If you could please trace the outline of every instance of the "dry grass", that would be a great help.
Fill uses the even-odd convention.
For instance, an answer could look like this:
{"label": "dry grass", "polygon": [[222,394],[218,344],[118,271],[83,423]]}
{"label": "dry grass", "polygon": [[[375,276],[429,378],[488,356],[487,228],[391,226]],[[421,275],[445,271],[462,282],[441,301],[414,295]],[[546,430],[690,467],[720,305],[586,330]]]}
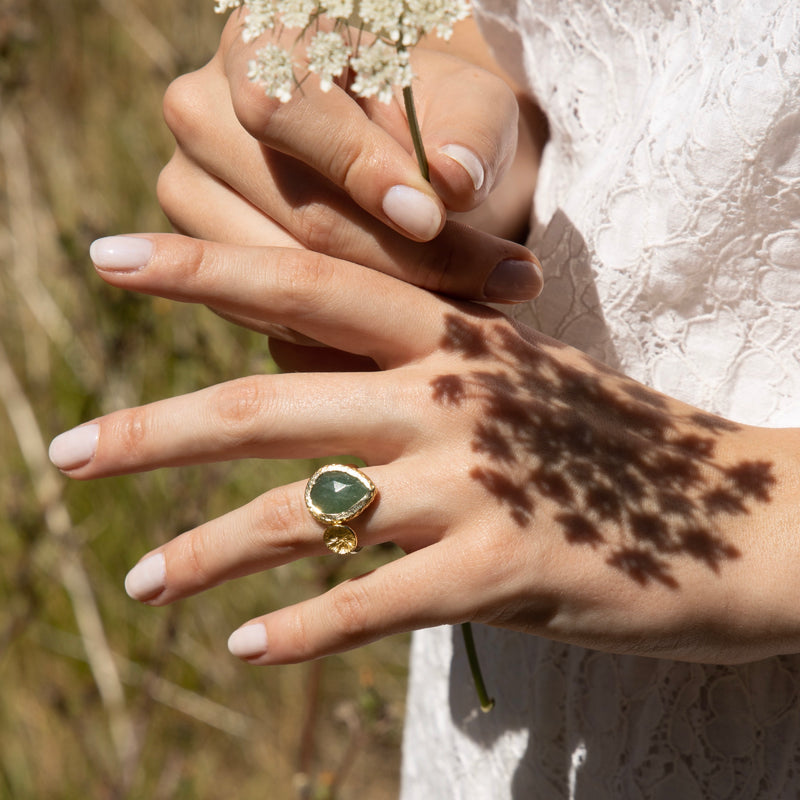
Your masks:
{"label": "dry grass", "polygon": [[240,665],[224,648],[228,633],[246,619],[286,601],[307,596],[340,579],[353,562],[325,559],[292,565],[219,588],[169,609],[148,609],[127,599],[120,586],[125,573],[143,552],[177,532],[238,505],[271,486],[308,475],[313,464],[260,462],[192,468],[81,484],[64,481],[46,462],[45,445],[52,435],[103,411],[189,390],[240,375],[273,369],[261,337],[229,326],[205,310],[122,294],[94,278],[86,256],[91,239],[111,232],[167,229],[153,196],[156,177],[172,146],[161,120],[160,99],[170,78],[199,64],[212,52],[221,23],[211,12],[211,0],[0,0],[0,453],[0,742],[0,797],[21,798],[293,798],[387,798],[395,796],[407,642],[402,638],[308,665],[260,670]]}

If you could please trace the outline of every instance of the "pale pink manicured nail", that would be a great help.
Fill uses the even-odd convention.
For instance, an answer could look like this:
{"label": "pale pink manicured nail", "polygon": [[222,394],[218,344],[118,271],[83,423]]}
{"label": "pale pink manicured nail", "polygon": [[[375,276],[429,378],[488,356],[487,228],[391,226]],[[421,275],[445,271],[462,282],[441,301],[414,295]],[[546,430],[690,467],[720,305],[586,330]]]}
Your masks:
{"label": "pale pink manicured nail", "polygon": [[414,236],[425,241],[429,240],[435,236],[442,224],[442,212],[436,203],[430,198],[421,192],[408,186],[398,185],[389,189],[383,198],[383,209],[387,216],[398,226]]}
{"label": "pale pink manicured nail", "polygon": [[54,438],[49,447],[49,457],[52,463],[61,470],[68,470],[77,468],[86,464],[92,459],[96,451],[100,427],[96,424],[86,424],[63,433]]}
{"label": "pale pink manicured nail", "polygon": [[127,236],[113,236],[99,239],[92,243],[90,247],[90,257],[95,265],[101,269],[123,271],[137,271],[146,265],[150,258],[153,248],[153,244],[150,240],[139,237]]}
{"label": "pale pink manicured nail", "polygon": [[165,558],[163,553],[158,553],[144,559],[129,571],[125,579],[125,591],[131,598],[142,601],[149,599],[160,593],[165,588],[166,580]]}
{"label": "pale pink manicured nail", "polygon": [[229,638],[227,644],[230,653],[242,659],[253,658],[265,654],[267,650],[267,635],[263,624],[255,623],[246,625],[233,632]]}
{"label": "pale pink manicured nail", "polygon": [[475,191],[478,191],[483,185],[485,178],[485,173],[484,168],[481,162],[474,152],[463,146],[454,144],[449,144],[440,148],[439,152],[446,156],[460,165],[467,173],[472,181]]}

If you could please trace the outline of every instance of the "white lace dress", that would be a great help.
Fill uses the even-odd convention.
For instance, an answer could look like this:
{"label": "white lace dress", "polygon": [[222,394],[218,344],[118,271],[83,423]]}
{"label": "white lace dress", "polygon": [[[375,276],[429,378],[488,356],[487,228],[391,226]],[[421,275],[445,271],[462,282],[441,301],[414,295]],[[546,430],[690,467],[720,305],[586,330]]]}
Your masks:
{"label": "white lace dress", "polygon": [[[774,426],[800,426],[800,3],[792,0],[487,0],[473,3],[485,33],[507,68],[536,96],[550,120],[551,133],[536,194],[531,246],[545,264],[546,286],[541,299],[523,313],[543,331],[588,352],[662,392],[736,421]],[[477,646],[498,707],[488,716],[478,712],[459,633],[444,627],[414,634],[401,794],[404,800],[486,800],[553,798],[672,800],[800,797],[800,655],[739,666],[710,666],[604,654],[491,628],[476,628]]]}

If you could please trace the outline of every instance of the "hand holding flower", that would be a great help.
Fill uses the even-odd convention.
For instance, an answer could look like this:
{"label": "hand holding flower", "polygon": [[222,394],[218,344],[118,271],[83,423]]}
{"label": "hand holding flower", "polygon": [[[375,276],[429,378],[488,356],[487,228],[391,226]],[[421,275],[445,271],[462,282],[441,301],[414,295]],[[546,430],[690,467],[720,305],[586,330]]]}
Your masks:
{"label": "hand holding flower", "polygon": [[[531,253],[519,245],[480,234],[454,222],[443,223],[445,209],[460,211],[478,208],[504,236],[521,227],[527,215],[525,202],[514,194],[513,180],[501,180],[516,154],[514,177],[529,183],[536,164],[528,134],[524,135],[524,167],[517,146],[518,104],[508,84],[494,74],[452,54],[419,45],[413,56],[418,77],[413,86],[431,169],[432,186],[421,178],[401,103],[384,104],[374,97],[358,101],[337,85],[324,93],[316,76],[308,78],[287,104],[270,97],[248,78],[249,63],[258,45],[241,41],[241,20],[235,14],[226,26],[218,53],[206,67],[175,82],[165,100],[165,114],[179,146],[161,177],[158,198],[178,230],[224,241],[259,245],[281,231],[284,244],[297,243],[328,254],[365,264],[422,286],[450,294],[499,301],[518,301],[537,295],[540,285],[539,270]],[[485,53],[473,25],[460,22],[452,43],[453,52]],[[434,238],[426,247],[416,240]],[[204,204],[194,202],[202,194]]]}

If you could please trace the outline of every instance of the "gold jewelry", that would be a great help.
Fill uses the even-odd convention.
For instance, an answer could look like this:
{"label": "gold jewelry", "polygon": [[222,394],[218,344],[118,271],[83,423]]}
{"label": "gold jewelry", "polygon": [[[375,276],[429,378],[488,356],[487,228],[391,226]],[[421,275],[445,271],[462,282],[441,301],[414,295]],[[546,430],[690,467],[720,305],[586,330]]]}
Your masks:
{"label": "gold jewelry", "polygon": [[330,464],[320,468],[311,477],[306,486],[304,498],[306,506],[313,517],[328,526],[323,535],[324,542],[330,551],[339,554],[355,553],[360,549],[355,531],[346,524],[359,515],[372,503],[378,491],[370,478],[353,466],[338,464]]}

